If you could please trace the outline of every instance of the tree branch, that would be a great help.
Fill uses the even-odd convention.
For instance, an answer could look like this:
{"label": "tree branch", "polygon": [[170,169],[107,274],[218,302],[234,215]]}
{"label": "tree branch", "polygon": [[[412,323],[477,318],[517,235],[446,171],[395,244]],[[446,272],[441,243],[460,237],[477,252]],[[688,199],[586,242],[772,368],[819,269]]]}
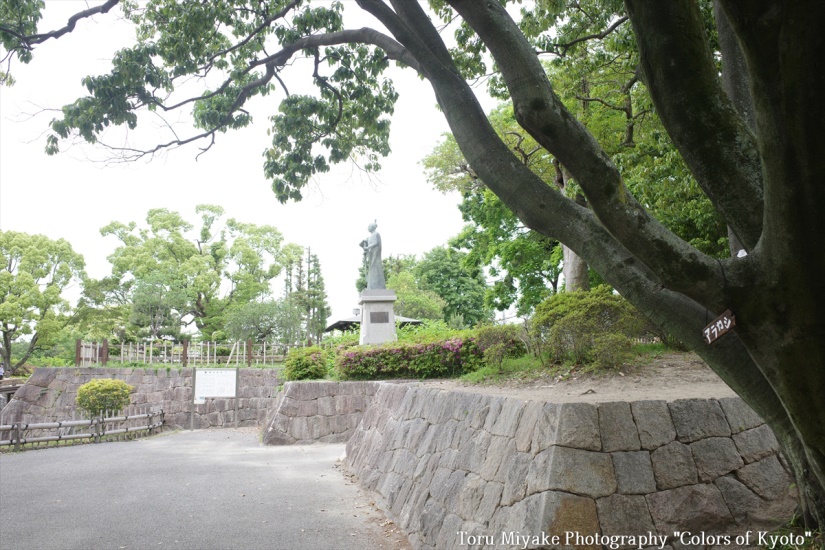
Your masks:
{"label": "tree branch", "polygon": [[23,35],[7,27],[0,26],[0,31],[8,33],[19,39],[23,48],[28,50],[32,50],[32,45],[42,43],[52,38],[57,39],[64,35],[73,31],[78,21],[99,14],[105,14],[118,4],[121,0],[108,0],[105,4],[79,12],[70,17],[66,25],[60,29],[41,34]]}
{"label": "tree branch", "polygon": [[695,2],[684,0],[669,2],[625,0],[638,42],[644,79],[663,124],[701,187],[724,217],[733,231],[749,251],[755,246],[762,232],[762,170],[754,137],[737,113],[722,88],[707,44],[702,17]]}
{"label": "tree branch", "polygon": [[[555,94],[543,68],[526,39],[504,9],[494,2],[476,2],[468,0],[451,0],[451,5],[460,13],[486,44],[498,64],[512,97],[517,120],[526,131],[565,166],[580,185],[598,218],[617,239],[661,278],[669,288],[683,292],[715,308],[720,303],[723,280],[716,262],[693,248],[664,227],[640,205],[625,186],[618,170],[590,133],[569,112]],[[557,236],[560,241],[569,244],[564,238]]]}
{"label": "tree branch", "polygon": [[265,17],[261,23],[247,35],[244,39],[230,47],[216,53],[209,58],[207,65],[213,63],[216,59],[232,52],[246,45],[262,31],[272,23],[277,20],[283,18],[293,9],[300,4],[301,0],[292,0],[279,11],[269,16]]}
{"label": "tree branch", "polygon": [[[603,39],[613,32],[626,21],[628,20],[628,16],[622,16],[602,32],[588,35],[577,38],[567,43],[558,43],[553,45],[556,49],[556,51],[540,51],[539,54],[552,53],[562,57],[566,56],[567,51],[573,46],[579,43],[596,39]],[[559,48],[561,52],[558,51]]]}
{"label": "tree branch", "polygon": [[[284,47],[278,52],[250,64],[239,76],[251,73],[254,69],[263,66],[266,70],[259,78],[243,86],[221,122],[210,129],[185,139],[176,138],[146,150],[102,145],[112,150],[130,153],[122,159],[130,162],[146,156],[150,156],[162,150],[182,146],[212,136],[228,124],[232,115],[239,110],[256,90],[265,86],[273,79],[277,79],[276,72],[278,67],[282,67],[298,52],[308,48],[355,43],[371,44],[382,49],[390,58],[405,64],[421,73],[418,63],[403,46],[388,36],[369,28],[363,28],[303,37]],[[156,105],[167,112],[187,104],[205,100],[223,93],[235,82],[235,78],[230,78],[214,91],[206,95],[189,98],[169,107],[159,103]]]}

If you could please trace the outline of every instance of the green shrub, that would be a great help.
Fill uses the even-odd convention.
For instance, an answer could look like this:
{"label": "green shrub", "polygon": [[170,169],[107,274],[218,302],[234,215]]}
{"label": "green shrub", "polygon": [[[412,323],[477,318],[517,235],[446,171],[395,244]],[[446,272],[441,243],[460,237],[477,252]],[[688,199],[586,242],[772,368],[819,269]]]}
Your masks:
{"label": "green shrub", "polygon": [[624,335],[613,333],[606,334],[595,336],[592,352],[592,364],[594,368],[615,369],[631,360],[634,356],[632,343],[631,339]]}
{"label": "green shrub", "polygon": [[485,360],[490,364],[500,366],[502,361],[506,358],[514,358],[523,356],[526,352],[526,347],[520,336],[522,329],[521,325],[508,324],[503,325],[491,325],[481,326],[476,329],[476,341],[477,345],[483,352],[485,356]]}
{"label": "green shrub", "polygon": [[[629,353],[632,338],[642,336],[648,325],[645,319],[625,300],[612,292],[609,287],[604,286],[588,291],[580,291],[556,294],[538,306],[532,321],[532,330],[541,343],[540,352],[548,355],[556,362],[571,360],[580,364],[619,365],[623,360],[625,350]],[[610,350],[610,345],[617,346],[616,350]]]}
{"label": "green shrub", "polygon": [[285,379],[290,381],[297,380],[322,379],[326,377],[328,372],[327,355],[320,347],[314,346],[302,348],[294,348],[289,351],[284,363],[284,375]]}
{"label": "green shrub", "polygon": [[76,402],[79,407],[94,417],[98,416],[103,413],[109,413],[113,414],[119,412],[129,404],[129,395],[135,388],[121,380],[113,379],[96,379],[80,386],[77,391]]}
{"label": "green shrub", "polygon": [[352,330],[354,331],[347,331],[337,336],[329,337],[324,338],[322,342],[318,345],[327,350],[332,349],[338,349],[351,347],[359,344],[360,334],[358,331]]}
{"label": "green shrub", "polygon": [[468,337],[431,342],[397,342],[374,346],[362,346],[341,351],[336,355],[335,368],[337,376],[342,379],[430,378],[457,376],[477,369],[483,364],[481,351],[477,346],[474,338]]}
{"label": "green shrub", "polygon": [[400,342],[428,343],[439,341],[443,341],[458,337],[461,338],[471,336],[471,331],[467,330],[458,330],[450,326],[442,320],[424,320],[420,325],[408,325],[397,330],[398,340]]}

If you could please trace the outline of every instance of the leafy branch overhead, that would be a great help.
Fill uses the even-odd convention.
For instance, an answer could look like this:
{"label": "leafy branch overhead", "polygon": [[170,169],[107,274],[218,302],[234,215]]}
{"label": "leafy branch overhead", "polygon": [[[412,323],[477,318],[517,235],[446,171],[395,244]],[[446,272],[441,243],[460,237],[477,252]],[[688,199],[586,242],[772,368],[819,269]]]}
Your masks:
{"label": "leafy branch overhead", "polygon": [[[264,169],[279,200],[297,199],[309,179],[348,157],[364,159],[366,169],[378,169],[380,157],[389,153],[389,122],[398,94],[386,76],[393,61],[429,82],[463,160],[459,163],[474,193],[491,192],[522,226],[568,247],[658,326],[693,348],[768,422],[781,443],[800,490],[803,520],[810,526],[825,525],[825,319],[825,254],[825,138],[822,134],[825,43],[819,24],[825,17],[825,4],[819,0],[768,0],[756,3],[727,0],[520,2],[466,0],[321,2],[236,0],[121,2],[121,13],[137,27],[136,45],[114,54],[111,74],[85,79],[88,95],[65,107],[46,142],[50,154],[69,136],[100,143],[109,126],[138,127],[143,110],[160,117],[179,108],[192,111],[194,129],[145,149],[120,149],[122,159],[136,159],[197,140],[206,151],[222,133],[251,124],[251,105],[266,94],[280,100],[269,121],[271,141],[263,151]],[[81,26],[77,22],[113,10],[114,1],[89,8],[55,31],[43,32],[38,27],[45,1],[0,1],[0,40],[3,44],[4,82],[10,84],[10,61],[31,62],[37,49]],[[475,85],[486,81],[494,95],[510,103],[513,124],[499,131],[481,107]],[[736,315],[736,328],[709,346],[701,334],[708,321],[729,309]],[[719,228],[726,228],[738,253],[721,258]],[[313,91],[296,93],[301,76]],[[562,186],[549,184],[550,173],[560,174]],[[349,22],[369,19],[371,28]],[[684,217],[678,204],[695,212]],[[535,157],[550,163],[524,162]]]}
{"label": "leafy branch overhead", "polygon": [[[111,74],[83,78],[88,94],[62,109],[62,116],[52,121],[50,134],[46,140],[46,153],[54,154],[60,151],[60,141],[75,135],[95,144],[111,125],[136,129],[142,109],[162,113],[191,108],[196,134],[178,136],[146,149],[106,145],[123,160],[134,160],[189,143],[202,143],[201,150],[209,150],[218,134],[250,125],[251,117],[245,106],[255,96],[267,96],[279,85],[286,96],[277,114],[270,118],[271,145],[263,151],[264,169],[279,200],[301,199],[301,189],[313,175],[329,171],[329,165],[354,157],[362,160],[366,170],[380,169],[379,157],[388,155],[389,119],[398,96],[391,83],[380,75],[392,59],[415,67],[415,60],[392,38],[368,28],[344,30],[342,18],[343,5],[336,1],[328,7],[312,7],[296,0],[249,7],[233,2],[183,2],[160,0],[144,3],[122,3],[123,14],[137,26],[137,44],[114,54]],[[7,51],[4,61],[10,63],[13,54],[24,63],[31,60],[33,47],[60,33],[32,34],[33,25],[4,3],[0,18],[0,33]],[[282,74],[300,56],[313,60],[310,73],[317,95],[290,95]],[[220,83],[195,95],[189,95],[191,78]],[[104,9],[90,10],[90,15],[109,11],[117,2],[109,2]],[[39,18],[40,5],[28,19]]]}

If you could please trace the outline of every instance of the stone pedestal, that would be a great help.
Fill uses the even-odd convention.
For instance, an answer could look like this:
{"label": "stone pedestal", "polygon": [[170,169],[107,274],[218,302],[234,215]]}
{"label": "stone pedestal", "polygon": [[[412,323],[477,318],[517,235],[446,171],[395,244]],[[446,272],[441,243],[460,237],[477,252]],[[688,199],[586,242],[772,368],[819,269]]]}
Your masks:
{"label": "stone pedestal", "polygon": [[360,299],[361,311],[360,344],[378,344],[397,341],[395,318],[393,305],[397,298],[394,290],[379,289],[377,290],[364,290],[361,294]]}

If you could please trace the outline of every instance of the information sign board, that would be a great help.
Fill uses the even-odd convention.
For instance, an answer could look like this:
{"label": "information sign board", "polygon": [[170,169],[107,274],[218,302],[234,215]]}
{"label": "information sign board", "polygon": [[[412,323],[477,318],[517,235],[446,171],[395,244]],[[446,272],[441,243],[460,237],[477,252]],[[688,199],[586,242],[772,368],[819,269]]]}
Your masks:
{"label": "information sign board", "polygon": [[225,369],[195,369],[195,381],[194,404],[204,404],[207,397],[236,397],[237,368],[227,368]]}

